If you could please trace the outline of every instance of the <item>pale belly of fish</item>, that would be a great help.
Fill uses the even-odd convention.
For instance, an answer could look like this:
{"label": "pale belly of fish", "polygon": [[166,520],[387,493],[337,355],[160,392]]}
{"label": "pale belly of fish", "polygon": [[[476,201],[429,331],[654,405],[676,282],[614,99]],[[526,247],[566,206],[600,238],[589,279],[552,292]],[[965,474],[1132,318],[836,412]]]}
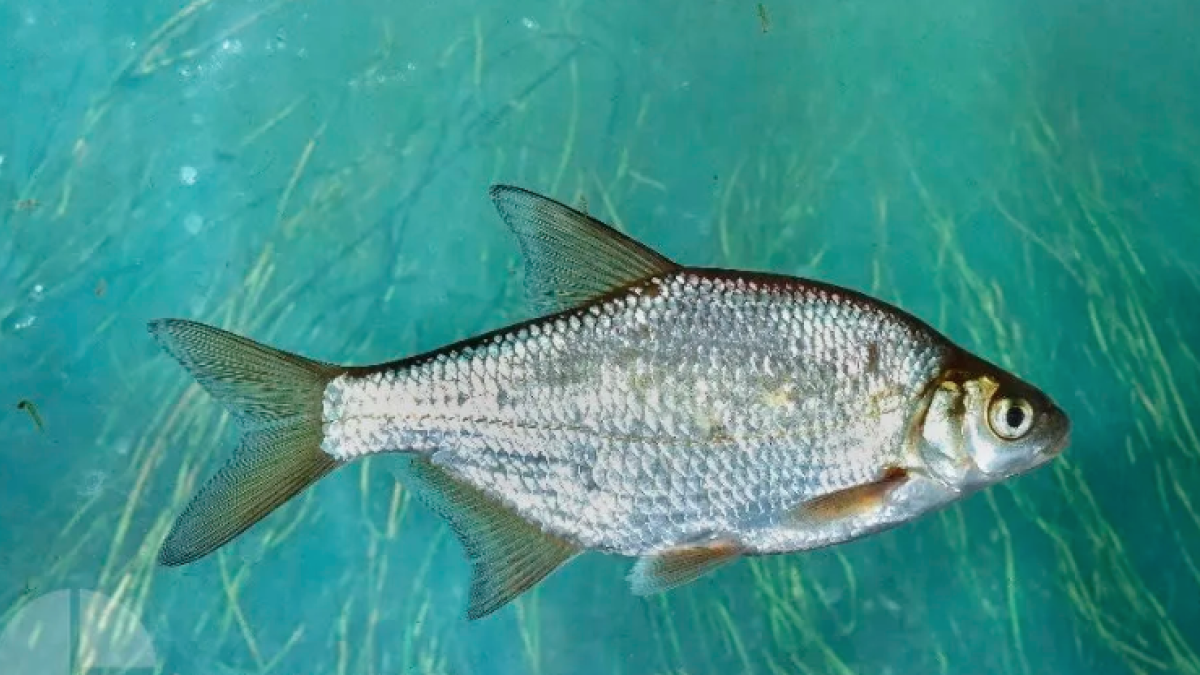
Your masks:
{"label": "pale belly of fish", "polygon": [[[913,326],[837,292],[800,284],[714,273],[682,272],[644,284],[585,310],[552,317],[401,369],[339,377],[329,384],[324,400],[324,451],[344,461],[371,453],[411,450],[432,452],[433,463],[492,495],[530,521],[582,547],[634,556],[692,540],[706,533],[739,531],[754,552],[771,552],[779,517],[811,498],[875,481],[882,467],[913,465],[904,441],[923,391],[941,369],[945,347]],[[811,545],[825,545],[832,534],[813,530]]]}

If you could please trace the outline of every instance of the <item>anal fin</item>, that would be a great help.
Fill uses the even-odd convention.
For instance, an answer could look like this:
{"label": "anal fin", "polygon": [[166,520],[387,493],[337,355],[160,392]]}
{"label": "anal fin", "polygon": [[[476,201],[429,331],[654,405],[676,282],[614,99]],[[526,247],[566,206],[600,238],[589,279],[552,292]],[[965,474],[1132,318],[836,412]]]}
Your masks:
{"label": "anal fin", "polygon": [[638,559],[628,577],[632,592],[636,595],[648,595],[666,591],[690,583],[724,565],[735,560],[743,554],[744,548],[732,539],[716,538],[705,541],[680,545]]}
{"label": "anal fin", "polygon": [[404,468],[397,471],[400,481],[423,502],[447,521],[463,546],[472,568],[467,618],[473,620],[488,616],[533,587],[581,551],[578,547],[563,539],[543,531],[536,525],[525,520],[497,500],[482,491],[455,478],[425,457],[412,457]]}
{"label": "anal fin", "polygon": [[796,507],[790,515],[793,520],[799,522],[830,522],[874,511],[882,507],[889,492],[908,480],[909,474],[905,469],[890,466],[876,481],[829,493],[805,502]]}

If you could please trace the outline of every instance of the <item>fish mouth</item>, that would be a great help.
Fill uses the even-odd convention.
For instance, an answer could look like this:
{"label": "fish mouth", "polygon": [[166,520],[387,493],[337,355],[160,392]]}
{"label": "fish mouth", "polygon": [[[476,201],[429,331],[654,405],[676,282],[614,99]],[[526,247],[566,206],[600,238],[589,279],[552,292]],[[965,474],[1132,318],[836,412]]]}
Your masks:
{"label": "fish mouth", "polygon": [[1058,441],[1047,449],[1045,453],[1052,458],[1062,454],[1070,444],[1070,433],[1068,432],[1062,435]]}
{"label": "fish mouth", "polygon": [[1060,432],[1055,440],[1046,446],[1042,453],[1047,459],[1056,457],[1064,452],[1071,442],[1071,429],[1068,424]]}

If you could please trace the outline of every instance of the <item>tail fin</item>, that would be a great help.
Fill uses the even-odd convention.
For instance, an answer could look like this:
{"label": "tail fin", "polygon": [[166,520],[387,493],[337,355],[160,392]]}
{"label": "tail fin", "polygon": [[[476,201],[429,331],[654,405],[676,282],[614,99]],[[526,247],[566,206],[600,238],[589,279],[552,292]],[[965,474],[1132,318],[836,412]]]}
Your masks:
{"label": "tail fin", "polygon": [[226,465],[200,489],[177,519],[159,554],[160,565],[177,566],[202,558],[234,538],[341,464],[321,450],[322,399],[327,383],[346,370],[335,365],[318,362],[272,348],[222,330],[187,320],[166,319],[149,322],[149,330],[160,345],[183,365],[209,394],[226,406],[243,431],[240,445]]}

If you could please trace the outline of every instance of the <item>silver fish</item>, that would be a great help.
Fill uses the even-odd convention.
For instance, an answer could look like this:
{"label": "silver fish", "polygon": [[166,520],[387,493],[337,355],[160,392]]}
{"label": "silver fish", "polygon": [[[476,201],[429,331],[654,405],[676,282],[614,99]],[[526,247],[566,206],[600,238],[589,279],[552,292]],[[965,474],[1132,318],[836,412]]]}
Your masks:
{"label": "silver fish", "polygon": [[629,577],[633,593],[650,594],[685,584],[739,557],[809,550],[839,544],[906,523],[990,485],[1041,466],[1067,447],[1070,419],[1043,392],[960,347],[902,310],[848,289],[795,277],[681,266],[576,209],[516,187],[495,186],[490,195],[520,243],[526,262],[526,285],[542,317],[392,363],[353,368],[314,361],[191,321],[152,321],[151,334],[236,418],[242,431],[241,447],[185,508],[164,543],[159,560],[167,566],[188,563],[213,552],[328,473],[360,457],[399,452],[408,457],[401,481],[453,527],[473,565],[468,618],[481,618],[502,607],[578,554],[589,550],[638,558]]}

